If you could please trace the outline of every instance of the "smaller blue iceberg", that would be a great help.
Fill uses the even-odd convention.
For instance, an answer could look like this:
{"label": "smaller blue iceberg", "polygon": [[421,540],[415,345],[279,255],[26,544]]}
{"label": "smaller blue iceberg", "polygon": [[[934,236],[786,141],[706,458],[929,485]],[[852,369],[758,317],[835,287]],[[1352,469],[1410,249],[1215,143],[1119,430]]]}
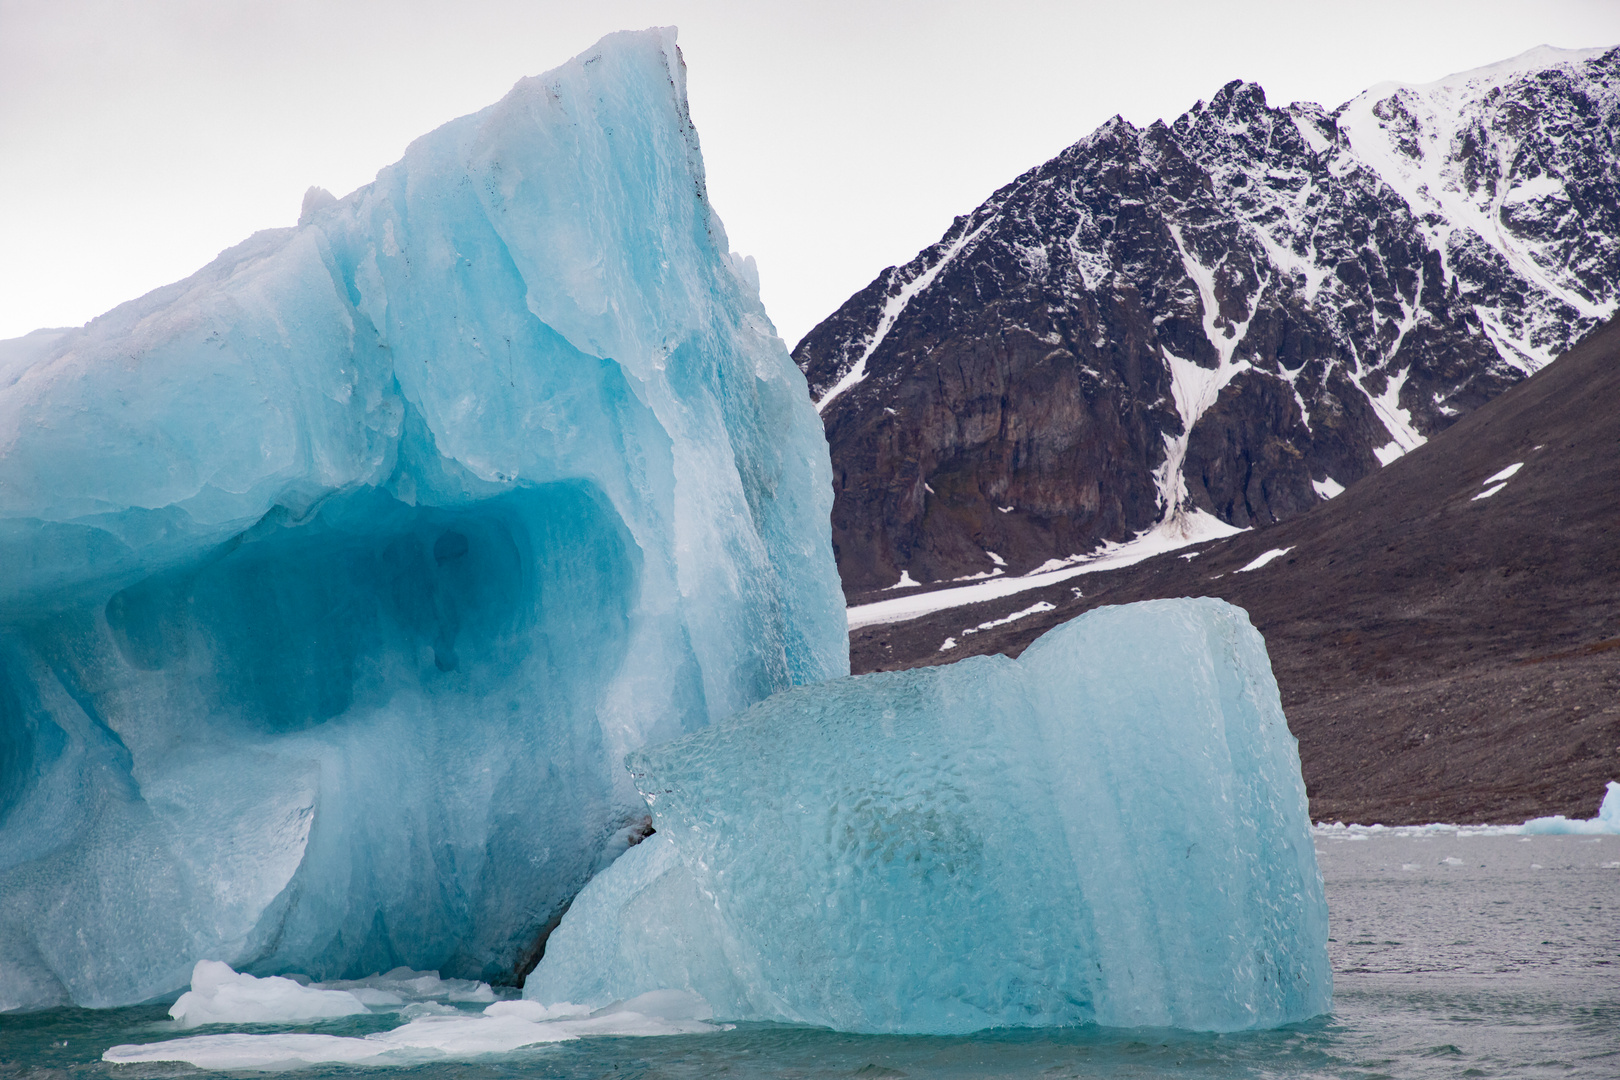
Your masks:
{"label": "smaller blue iceberg", "polygon": [[1540,835],[1574,834],[1579,835],[1620,835],[1620,783],[1609,781],[1597,817],[1590,819],[1570,819],[1563,815],[1535,818],[1527,821],[1517,830],[1523,834]]}
{"label": "smaller blue iceberg", "polygon": [[660,989],[698,992],[722,1019],[790,1021],[855,1032],[958,1033],[997,1027],[1096,1024],[1227,1031],[1278,1026],[1329,1010],[1328,911],[1313,848],[1295,738],[1288,731],[1262,639],[1241,610],[1214,599],[1186,599],[1098,609],[1049,632],[1017,659],[978,656],[946,667],[846,678],[784,691],[717,726],[628,755],[629,767],[655,818],[656,832],[591,881],[569,910],[524,990],[530,1000],[595,1007]]}

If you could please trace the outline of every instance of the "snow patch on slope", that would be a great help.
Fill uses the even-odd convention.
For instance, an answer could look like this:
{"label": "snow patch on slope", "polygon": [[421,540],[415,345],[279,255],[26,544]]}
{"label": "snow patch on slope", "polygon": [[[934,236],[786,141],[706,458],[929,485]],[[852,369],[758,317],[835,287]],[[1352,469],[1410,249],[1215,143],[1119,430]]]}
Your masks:
{"label": "snow patch on slope", "polygon": [[996,218],[992,215],[977,228],[964,234],[948,248],[938,261],[927,267],[887,300],[882,314],[870,340],[858,359],[815,405],[818,414],[823,413],[834,399],[866,378],[868,362],[913,298],[926,289],[953,258],[986,230]]}
{"label": "snow patch on slope", "polygon": [[[1188,275],[1199,291],[1204,334],[1218,355],[1217,367],[1207,368],[1163,350],[1164,361],[1171,375],[1173,399],[1182,421],[1181,435],[1164,435],[1166,458],[1154,474],[1164,515],[1160,525],[1175,526],[1185,533],[1187,515],[1202,512],[1192,509],[1184,473],[1185,456],[1195,423],[1216,401],[1220,392],[1236,375],[1252,367],[1247,360],[1232,361],[1232,355],[1245,336],[1256,309],[1252,307],[1246,320],[1221,331],[1219,308],[1215,293],[1215,271],[1199,263],[1188,250],[1179,224],[1168,225]],[[1255,293],[1255,308],[1265,290],[1264,285]]]}
{"label": "snow patch on slope", "polygon": [[[1342,106],[1336,119],[1353,157],[1379,175],[1410,206],[1430,244],[1444,255],[1465,243],[1469,232],[1502,256],[1512,270],[1529,283],[1588,319],[1606,318],[1608,307],[1594,302],[1577,281],[1537,257],[1536,245],[1515,235],[1502,221],[1503,206],[1550,196],[1563,190],[1563,179],[1544,174],[1512,185],[1468,183],[1465,170],[1470,154],[1463,149],[1479,103],[1490,94],[1528,72],[1574,65],[1603,55],[1606,49],[1562,50],[1543,46],[1501,63],[1454,74],[1428,84],[1383,83],[1364,92]],[[1543,366],[1553,357],[1532,349],[1533,369]],[[1507,155],[1512,148],[1498,144],[1475,151]],[[1506,158],[1498,163],[1504,179],[1511,175],[1512,162]],[[1504,352],[1504,359],[1519,366],[1516,358]]]}
{"label": "snow patch on slope", "polygon": [[1064,581],[1079,575],[1130,566],[1154,556],[1202,542],[1228,537],[1248,530],[1232,527],[1202,510],[1192,510],[1177,520],[1161,522],[1125,542],[1106,542],[1091,554],[1071,556],[1068,560],[1052,560],[1028,575],[1000,577],[976,584],[943,589],[851,607],[847,612],[850,631],[872,625],[905,621],[955,607],[993,600]]}
{"label": "snow patch on slope", "polygon": [[1376,396],[1368,394],[1368,399],[1391,437],[1391,442],[1373,450],[1381,465],[1386,465],[1426,442],[1426,438],[1416,430],[1411,413],[1399,404],[1399,393],[1410,375],[1410,369],[1404,369],[1388,377],[1384,391]]}

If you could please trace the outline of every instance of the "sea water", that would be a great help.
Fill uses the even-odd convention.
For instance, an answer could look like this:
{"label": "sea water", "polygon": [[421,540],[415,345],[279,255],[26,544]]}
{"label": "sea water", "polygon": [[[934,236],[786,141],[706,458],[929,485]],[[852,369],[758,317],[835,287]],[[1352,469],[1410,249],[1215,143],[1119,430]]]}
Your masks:
{"label": "sea water", "polygon": [[[1514,836],[1446,832],[1365,836],[1317,830],[1316,843],[1330,904],[1334,1013],[1275,1031],[1201,1036],[1167,1030],[1082,1028],[991,1032],[959,1037],[855,1036],[785,1025],[747,1024],[713,1034],[651,1038],[588,1038],[476,1059],[394,1068],[317,1067],[296,1076],[511,1078],[888,1077],[1315,1077],[1352,1078],[1555,1077],[1611,1080],[1620,1074],[1620,836]],[[393,1027],[399,1018],[375,1014],[301,1026],[177,1028],[163,1004],[102,1011],[64,1009],[0,1016],[0,1076],[154,1078],[208,1075],[181,1064],[110,1065],[99,1060],[110,1046],[226,1030],[305,1031],[354,1036]]]}

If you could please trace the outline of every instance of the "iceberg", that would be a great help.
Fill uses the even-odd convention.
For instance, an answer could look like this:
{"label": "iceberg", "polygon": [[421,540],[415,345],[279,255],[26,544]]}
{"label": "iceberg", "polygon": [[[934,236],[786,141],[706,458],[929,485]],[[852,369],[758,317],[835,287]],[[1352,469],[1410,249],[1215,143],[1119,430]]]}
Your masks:
{"label": "iceberg", "polygon": [[1178,599],[1096,609],[1045,634],[1019,658],[973,657],[948,666],[854,677],[788,690],[710,728],[629,754],[628,764],[652,812],[657,830],[590,883],[571,906],[523,990],[527,1000],[597,1005],[660,989],[698,993],[720,1018],[815,1024],[849,1032],[958,1033],[990,1028],[1091,1024],[1224,1031],[1276,1026],[1324,1013],[1331,1006],[1327,911],[1297,754],[1261,638],[1241,610],[1214,599]]}
{"label": "iceberg", "polygon": [[1605,791],[1597,817],[1589,819],[1570,819],[1563,815],[1555,815],[1530,819],[1516,830],[1523,834],[1540,835],[1573,834],[1578,835],[1620,835],[1620,783],[1611,781],[1606,784]]}
{"label": "iceberg", "polygon": [[0,1009],[125,1005],[179,992],[202,959],[256,974],[351,979],[404,966],[471,980],[519,981],[575,893],[637,835],[646,807],[619,762],[634,748],[692,732],[787,687],[848,674],[845,614],[829,542],[830,472],[824,439],[803,380],[761,307],[751,261],[733,255],[709,200],[673,29],[613,35],[559,69],[519,82],[501,102],[419,138],[374,183],[340,199],[312,190],[297,226],[259,232],[194,275],[74,328],[0,342]]}

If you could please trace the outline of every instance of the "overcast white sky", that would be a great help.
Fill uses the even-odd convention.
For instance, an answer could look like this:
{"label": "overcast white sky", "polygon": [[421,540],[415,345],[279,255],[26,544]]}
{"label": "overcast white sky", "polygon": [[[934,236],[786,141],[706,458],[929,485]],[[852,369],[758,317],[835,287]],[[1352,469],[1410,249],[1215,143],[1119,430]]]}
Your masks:
{"label": "overcast white sky", "polygon": [[1579,48],[1620,43],[1620,0],[1245,2],[970,2],[878,0],[797,3],[637,0],[560,3],[549,0],[0,0],[0,339],[43,326],[77,325],[121,301],[188,274],[256,229],[294,223],[304,189],[315,183],[341,195],[367,182],[418,134],[496,100],[519,78],[556,66],[614,29],[678,24],[712,195],[736,250],[757,256],[766,306],[790,345],[885,266],[908,259],[999,186],[1119,113],[1138,125],[1175,116],[1234,77],[1260,81],[1273,103],[1312,99],[1333,107],[1376,81],[1422,81],[1508,57],[1540,44]]}

